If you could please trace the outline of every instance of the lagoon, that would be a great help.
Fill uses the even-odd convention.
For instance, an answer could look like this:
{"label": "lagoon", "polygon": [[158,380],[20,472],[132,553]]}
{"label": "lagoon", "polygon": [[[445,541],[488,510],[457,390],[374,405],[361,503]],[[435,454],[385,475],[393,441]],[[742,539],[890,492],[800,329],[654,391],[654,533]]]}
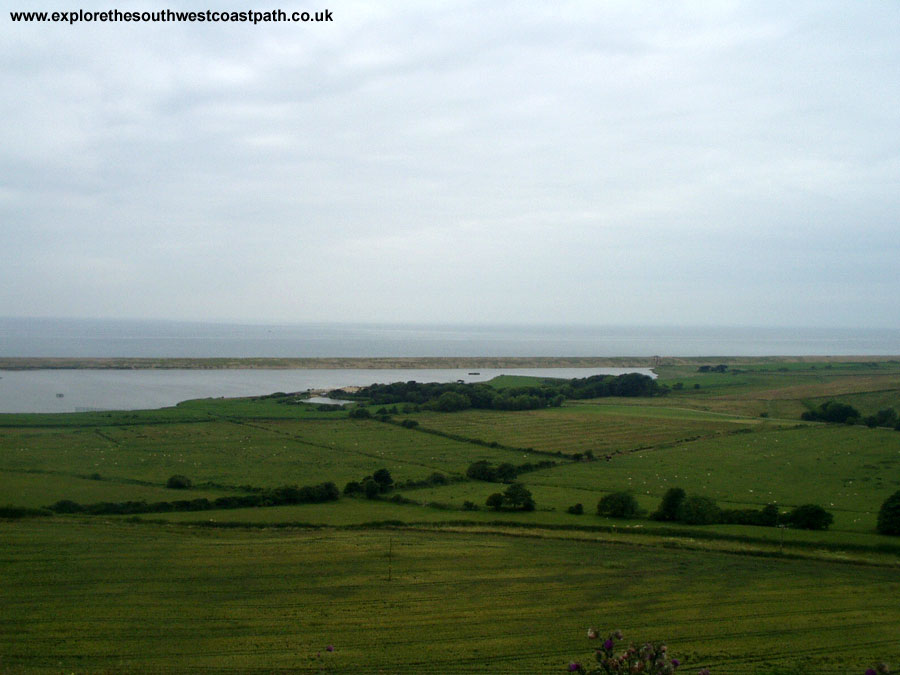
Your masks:
{"label": "lagoon", "polygon": [[149,409],[171,406],[188,399],[218,397],[234,397],[264,395],[279,391],[298,392],[414,380],[421,382],[482,382],[503,374],[564,378],[585,377],[597,374],[619,375],[630,371],[655,376],[648,368],[537,368],[501,369],[479,368],[477,376],[466,369],[299,369],[147,370],[98,370],[88,369],[56,370],[0,371],[0,413],[30,413]]}

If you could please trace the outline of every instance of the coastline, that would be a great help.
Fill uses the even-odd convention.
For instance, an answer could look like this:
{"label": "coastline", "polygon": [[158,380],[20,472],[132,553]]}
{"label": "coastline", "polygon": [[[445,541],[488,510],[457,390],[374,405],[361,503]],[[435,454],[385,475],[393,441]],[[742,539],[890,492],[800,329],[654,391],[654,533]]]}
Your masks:
{"label": "coastline", "polygon": [[309,369],[460,369],[483,368],[568,368],[629,367],[652,368],[658,366],[697,365],[748,365],[777,362],[788,363],[818,363],[900,361],[900,355],[842,355],[774,356],[708,356],[686,357],[673,356],[635,357],[624,356],[618,357],[331,357],[309,358],[140,358],[18,357],[0,357],[0,370],[15,371],[34,370],[219,370],[258,369],[262,370]]}

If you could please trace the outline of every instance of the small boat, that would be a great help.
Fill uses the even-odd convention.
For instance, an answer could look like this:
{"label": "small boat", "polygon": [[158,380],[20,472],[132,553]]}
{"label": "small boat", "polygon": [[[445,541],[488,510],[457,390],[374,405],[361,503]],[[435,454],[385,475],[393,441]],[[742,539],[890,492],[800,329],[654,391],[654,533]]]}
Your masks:
{"label": "small boat", "polygon": [[468,375],[480,375],[480,372],[469,372]]}
{"label": "small boat", "polygon": [[63,398],[64,396],[64,394],[62,393],[57,393],[56,396],[58,398]]}

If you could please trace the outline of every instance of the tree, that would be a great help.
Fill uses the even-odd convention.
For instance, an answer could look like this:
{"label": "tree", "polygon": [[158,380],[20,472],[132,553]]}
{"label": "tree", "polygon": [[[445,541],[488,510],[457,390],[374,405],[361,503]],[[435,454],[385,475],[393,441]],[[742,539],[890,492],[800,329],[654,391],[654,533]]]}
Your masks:
{"label": "tree", "polygon": [[664,495],[657,510],[651,515],[651,519],[659,521],[666,521],[673,522],[677,520],[679,507],[687,496],[685,492],[682,488],[675,487],[668,490]]}
{"label": "tree", "polygon": [[778,523],[779,515],[779,510],[776,504],[768,504],[761,510],[760,521],[761,526],[775,527]]}
{"label": "tree", "polygon": [[897,491],[885,500],[879,511],[877,522],[877,530],[880,534],[893,535],[900,535],[900,491]]}
{"label": "tree", "polygon": [[597,510],[598,515],[619,518],[632,518],[639,514],[639,507],[635,498],[630,492],[619,492],[606,495],[599,500]]}
{"label": "tree", "polygon": [[507,487],[503,495],[504,500],[504,504],[515,510],[533,511],[535,507],[535,503],[532,497],[532,493],[520,483],[513,483]]}
{"label": "tree", "polygon": [[369,478],[363,483],[363,488],[366,498],[371,499],[375,499],[380,492],[379,484],[373,479]]}
{"label": "tree", "polygon": [[502,509],[504,502],[504,496],[500,493],[493,493],[488,497],[486,501],[486,505],[491,508],[498,511]]}
{"label": "tree", "polygon": [[466,476],[472,479],[492,482],[496,480],[496,471],[489,461],[485,460],[480,460],[471,464],[467,469]]}
{"label": "tree", "polygon": [[700,496],[691,496],[684,499],[678,509],[678,521],[688,524],[697,525],[712,524],[718,522],[721,517],[721,512],[715,501],[711,498]]}
{"label": "tree", "polygon": [[465,409],[471,407],[471,401],[466,395],[448,391],[440,395],[435,404],[437,410],[443,412],[452,412]]}
{"label": "tree", "polygon": [[495,469],[495,480],[503,482],[509,482],[515,479],[517,472],[516,467],[510,463],[502,463]]}
{"label": "tree", "polygon": [[389,472],[385,467],[375,472],[373,476],[374,481],[378,484],[380,492],[389,492],[393,485],[393,480]]}
{"label": "tree", "polygon": [[343,493],[348,496],[363,493],[363,488],[362,484],[356,481],[349,481],[345,486]]}
{"label": "tree", "polygon": [[798,529],[819,530],[826,530],[833,521],[833,515],[820,506],[813,504],[806,504],[797,507],[787,514],[785,518],[786,523],[790,526]]}
{"label": "tree", "polygon": [[188,477],[181,475],[173,475],[167,480],[166,487],[172,489],[189,489],[192,485],[192,481]]}
{"label": "tree", "polygon": [[801,419],[811,421],[821,421],[833,423],[840,423],[853,424],[857,422],[860,416],[860,412],[850,405],[831,400],[822,404],[813,410],[805,412],[801,415]]}

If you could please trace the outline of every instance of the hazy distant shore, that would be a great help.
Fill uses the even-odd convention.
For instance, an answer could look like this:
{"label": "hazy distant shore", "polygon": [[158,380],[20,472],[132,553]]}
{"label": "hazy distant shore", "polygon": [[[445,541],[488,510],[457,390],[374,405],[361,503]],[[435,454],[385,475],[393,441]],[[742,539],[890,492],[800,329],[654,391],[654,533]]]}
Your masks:
{"label": "hazy distant shore", "polygon": [[766,362],[826,363],[831,362],[869,362],[891,360],[900,360],[900,355],[849,355],[813,356],[788,356],[632,357],[359,357],[293,358],[90,358],[0,357],[0,370],[92,369],[105,370],[198,369],[372,369],[551,368],[634,367],[648,368],[661,365],[717,364],[744,365]]}

